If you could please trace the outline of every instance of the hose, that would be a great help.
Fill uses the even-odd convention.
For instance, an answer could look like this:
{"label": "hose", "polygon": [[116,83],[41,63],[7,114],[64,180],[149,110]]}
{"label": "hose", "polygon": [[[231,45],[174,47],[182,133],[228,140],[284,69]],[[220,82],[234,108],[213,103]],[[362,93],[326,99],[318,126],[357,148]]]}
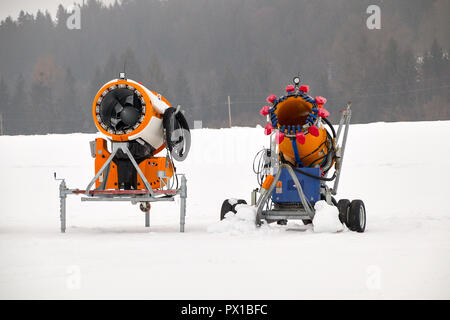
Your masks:
{"label": "hose", "polygon": [[333,134],[333,138],[336,138],[336,133],[334,128],[330,121],[326,118],[322,118],[322,119],[330,128]]}
{"label": "hose", "polygon": [[336,177],[336,172],[333,173],[332,177],[328,178],[314,175],[304,171],[298,168],[293,167],[293,170],[297,172],[312,178],[323,181],[333,181]]}
{"label": "hose", "polygon": [[289,164],[293,169],[295,171],[304,175],[318,180],[325,181],[332,181],[334,180],[336,176],[336,172],[334,172],[332,177],[328,178],[314,175],[304,171],[294,166],[289,162],[285,160],[283,153],[279,152],[281,153],[279,154],[282,162],[286,164]]}
{"label": "hose", "polygon": [[[264,161],[264,152],[267,152],[268,149],[261,149],[255,156],[253,162],[253,170],[254,172],[257,176],[257,181],[260,187],[261,186],[265,177],[264,170],[264,168],[266,164]],[[258,160],[258,164],[256,168],[255,165]]]}

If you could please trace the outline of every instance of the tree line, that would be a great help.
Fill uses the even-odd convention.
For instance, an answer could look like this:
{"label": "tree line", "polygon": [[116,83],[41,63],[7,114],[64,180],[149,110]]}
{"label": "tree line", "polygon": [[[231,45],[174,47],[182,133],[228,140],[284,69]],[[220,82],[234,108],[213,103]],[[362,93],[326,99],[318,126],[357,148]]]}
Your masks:
{"label": "tree line", "polygon": [[[271,93],[280,94],[293,77],[300,74],[303,83],[311,85],[311,95],[325,96],[328,100],[327,106],[335,121],[347,101],[353,101],[354,123],[450,119],[450,105],[449,18],[450,2],[445,0],[411,0],[381,1],[341,0],[234,0],[228,1],[184,0],[126,0],[107,6],[96,0],[89,0],[80,5],[81,29],[67,29],[66,20],[73,14],[60,4],[55,19],[49,13],[39,11],[34,15],[21,11],[17,18],[7,17],[0,24],[0,112],[3,116],[3,134],[39,134],[95,131],[91,115],[92,100],[102,84],[114,78],[125,69],[127,76],[166,96],[172,104],[182,106],[191,125],[194,120],[202,120],[203,126],[216,128],[228,126],[227,96],[230,96],[233,125],[252,126],[265,123],[257,112],[265,103],[265,97]],[[376,3],[381,7],[381,30],[369,30],[365,25],[367,5]]]}

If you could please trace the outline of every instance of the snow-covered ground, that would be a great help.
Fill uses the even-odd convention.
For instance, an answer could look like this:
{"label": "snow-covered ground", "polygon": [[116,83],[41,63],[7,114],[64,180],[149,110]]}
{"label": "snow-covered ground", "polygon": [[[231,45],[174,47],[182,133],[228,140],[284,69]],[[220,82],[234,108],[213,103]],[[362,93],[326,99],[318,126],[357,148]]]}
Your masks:
{"label": "snow-covered ground", "polygon": [[58,183],[53,180],[53,172],[66,179],[69,188],[84,188],[93,174],[93,164],[88,143],[95,135],[80,134],[36,136],[4,136],[0,137],[0,236],[0,298],[92,298],[233,299],[400,298],[450,298],[450,172],[447,167],[450,162],[450,121],[407,123],[378,123],[351,126],[338,198],[364,199],[368,215],[366,234],[359,234],[345,230],[338,233],[314,233],[311,229],[275,226],[255,230],[243,228],[238,232],[220,232],[215,228],[222,202],[226,198],[243,198],[249,201],[251,190],[257,185],[252,169],[254,154],[268,142],[261,128],[206,129],[193,131],[191,156],[177,168],[188,176],[188,199],[186,233],[178,233],[179,210],[176,203],[157,203],[152,206],[150,228],[144,228],[144,216],[135,205],[121,203],[87,203],[74,196],[68,199],[68,229],[64,235],[59,232]]}

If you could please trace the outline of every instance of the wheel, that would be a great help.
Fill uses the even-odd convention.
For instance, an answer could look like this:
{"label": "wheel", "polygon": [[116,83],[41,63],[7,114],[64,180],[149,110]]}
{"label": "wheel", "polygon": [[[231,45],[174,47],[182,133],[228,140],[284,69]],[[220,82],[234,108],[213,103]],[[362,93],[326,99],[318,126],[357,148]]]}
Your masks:
{"label": "wheel", "polygon": [[151,207],[151,206],[150,202],[141,202],[140,205],[140,210],[145,213],[149,212]]}
{"label": "wheel", "polygon": [[224,201],[221,208],[220,219],[221,220],[223,220],[225,217],[226,213],[230,212],[230,211],[236,214],[236,209],[235,209],[238,204],[247,204],[247,202],[245,200],[241,199],[237,200],[233,199],[228,199]]}
{"label": "wheel", "polygon": [[339,221],[340,219],[341,223],[345,223],[347,226],[348,221],[347,216],[348,218],[348,211],[350,204],[350,200],[346,199],[342,199],[338,201],[337,206],[339,213]]}
{"label": "wheel", "polygon": [[363,201],[359,200],[353,200],[350,205],[348,212],[348,226],[350,230],[362,233],[363,232],[365,231],[366,223],[366,212],[365,207]]}
{"label": "wheel", "polygon": [[308,219],[303,219],[302,221],[304,225],[307,225],[312,224],[312,220]]}

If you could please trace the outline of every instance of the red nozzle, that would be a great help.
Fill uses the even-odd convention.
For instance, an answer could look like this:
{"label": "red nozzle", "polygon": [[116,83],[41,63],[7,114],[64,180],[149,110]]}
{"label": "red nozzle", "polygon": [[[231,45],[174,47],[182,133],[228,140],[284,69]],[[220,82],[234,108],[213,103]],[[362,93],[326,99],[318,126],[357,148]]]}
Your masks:
{"label": "red nozzle", "polygon": [[316,98],[315,96],[315,100],[318,105],[324,105],[327,101],[327,99],[321,96],[317,96]]}
{"label": "red nozzle", "polygon": [[299,144],[303,145],[305,142],[306,138],[303,132],[299,133],[296,134],[296,139]]}
{"label": "red nozzle", "polygon": [[260,110],[260,114],[263,116],[267,116],[269,113],[270,106],[269,108],[269,106],[265,106]]}
{"label": "red nozzle", "polygon": [[299,91],[301,91],[305,93],[309,92],[309,86],[307,85],[302,85],[301,87],[300,85]]}
{"label": "red nozzle", "polygon": [[319,128],[318,130],[317,126],[313,125],[309,127],[308,130],[310,134],[316,137],[320,136],[319,135]]}
{"label": "red nozzle", "polygon": [[275,140],[277,144],[281,144],[285,137],[284,133],[283,133],[279,131],[276,133]]}
{"label": "red nozzle", "polygon": [[323,118],[327,118],[330,114],[329,111],[324,108],[319,108],[318,112],[318,116]]}
{"label": "red nozzle", "polygon": [[290,84],[291,85],[287,85],[286,88],[286,92],[289,93],[294,91],[295,90],[295,86]]}
{"label": "red nozzle", "polygon": [[264,131],[265,135],[270,135],[272,132],[274,128],[273,127],[271,123],[267,123],[267,124]]}
{"label": "red nozzle", "polygon": [[267,102],[272,103],[277,99],[277,96],[273,94],[272,94],[268,96],[266,100]]}

